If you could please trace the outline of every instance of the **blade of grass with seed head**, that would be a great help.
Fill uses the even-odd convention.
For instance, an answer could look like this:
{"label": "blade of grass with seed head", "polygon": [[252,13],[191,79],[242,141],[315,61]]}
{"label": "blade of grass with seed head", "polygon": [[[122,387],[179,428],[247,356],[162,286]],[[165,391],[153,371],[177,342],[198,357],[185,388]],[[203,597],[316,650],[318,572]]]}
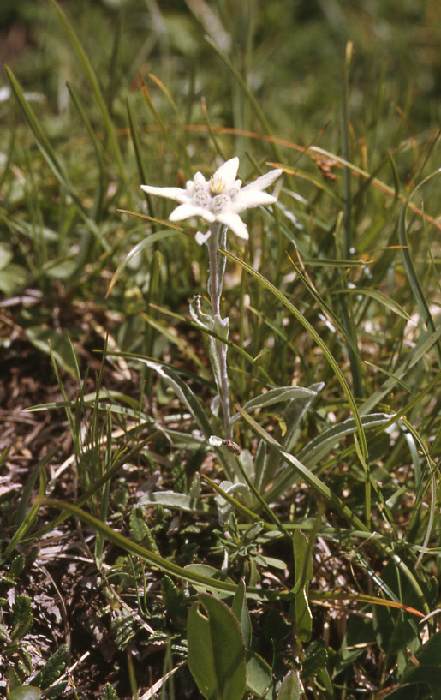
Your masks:
{"label": "blade of grass with seed head", "polygon": [[42,124],[38,119],[33,109],[26,99],[21,86],[11,69],[5,65],[4,69],[12,89],[14,95],[33,134],[37,143],[39,149],[57,179],[75,200],[78,204],[78,198],[73,190],[66,173],[64,167],[60,161],[46,133]]}

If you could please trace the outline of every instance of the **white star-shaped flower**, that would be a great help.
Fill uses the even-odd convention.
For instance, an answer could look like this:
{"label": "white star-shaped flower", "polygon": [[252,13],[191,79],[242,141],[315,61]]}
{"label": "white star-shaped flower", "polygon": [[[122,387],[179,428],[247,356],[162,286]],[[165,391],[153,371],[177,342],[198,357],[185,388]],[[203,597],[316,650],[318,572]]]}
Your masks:
{"label": "white star-shaped flower", "polygon": [[[282,170],[276,169],[270,171],[242,188],[241,180],[235,180],[239,166],[239,158],[235,157],[223,163],[208,181],[201,172],[197,172],[192,180],[188,181],[185,188],[167,187],[156,187],[148,185],[141,185],[142,189],[148,194],[160,196],[174,200],[180,203],[171,213],[169,219],[174,222],[195,217],[199,217],[210,223],[218,222],[226,226],[242,239],[248,240],[248,228],[239,215],[243,211],[253,207],[270,205],[276,202],[276,197],[264,191],[282,174]],[[203,243],[212,235],[210,230],[205,234],[198,232],[196,239],[199,244]]]}

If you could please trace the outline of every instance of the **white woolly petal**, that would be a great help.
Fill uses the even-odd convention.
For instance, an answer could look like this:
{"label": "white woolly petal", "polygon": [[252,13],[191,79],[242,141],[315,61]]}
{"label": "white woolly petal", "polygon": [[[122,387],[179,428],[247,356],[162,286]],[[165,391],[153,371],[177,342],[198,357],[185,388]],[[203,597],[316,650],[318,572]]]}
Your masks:
{"label": "white woolly petal", "polygon": [[209,230],[205,233],[203,233],[199,231],[195,234],[195,240],[198,245],[202,246],[210,238],[212,234],[211,230]]}
{"label": "white woolly petal", "polygon": [[204,175],[199,171],[198,170],[195,174],[193,179],[194,183],[198,184],[199,185],[203,184],[207,184],[207,181]]}
{"label": "white woolly petal", "polygon": [[179,202],[184,203],[189,201],[189,197],[186,190],[181,188],[169,187],[157,187],[146,185],[141,185],[141,189],[148,194],[155,195],[163,197],[174,200]]}
{"label": "white woolly petal", "polygon": [[274,196],[259,190],[248,190],[244,188],[236,195],[232,202],[232,208],[234,212],[239,213],[249,208],[274,204],[278,200]]}
{"label": "white woolly petal", "polygon": [[247,227],[238,214],[231,211],[222,213],[217,216],[217,220],[230,228],[236,235],[244,240],[248,240],[249,237]]}
{"label": "white woolly petal", "polygon": [[244,187],[243,190],[263,190],[268,188],[278,178],[283,174],[283,170],[279,169],[275,169],[270,171]]}
{"label": "white woolly petal", "polygon": [[235,157],[224,162],[215,172],[211,180],[215,182],[221,181],[224,186],[224,191],[227,191],[233,187],[234,187],[236,176],[239,166],[239,157]]}
{"label": "white woolly petal", "polygon": [[171,213],[169,217],[170,221],[178,221],[194,217],[200,217],[212,222],[214,221],[214,217],[212,213],[200,207],[185,203],[175,208]]}

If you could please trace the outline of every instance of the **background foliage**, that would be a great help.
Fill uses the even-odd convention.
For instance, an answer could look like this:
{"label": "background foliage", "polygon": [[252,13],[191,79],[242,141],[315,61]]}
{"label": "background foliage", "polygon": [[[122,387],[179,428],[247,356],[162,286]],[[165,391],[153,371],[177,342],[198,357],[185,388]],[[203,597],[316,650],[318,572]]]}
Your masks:
{"label": "background foliage", "polygon": [[[438,190],[441,57],[441,9],[438,0],[296,1],[65,1],[62,14],[54,2],[3,1],[0,8],[0,58],[5,67],[0,110],[0,312],[2,357],[1,514],[1,688],[11,698],[65,697],[136,698],[239,698],[356,697],[427,698],[439,696],[439,454],[439,249]],[[241,460],[226,447],[214,452],[206,438],[221,429],[209,409],[213,389],[204,337],[188,317],[187,300],[206,289],[205,251],[195,244],[191,225],[177,231],[167,223],[168,203],[143,199],[139,183],[181,186],[198,168],[209,174],[220,159],[239,154],[244,182],[279,162],[286,169],[277,209],[249,213],[250,242],[242,247],[232,240],[224,304],[231,317],[230,370],[234,402],[246,409],[234,427]],[[291,385],[311,388],[309,399],[286,391]]]}

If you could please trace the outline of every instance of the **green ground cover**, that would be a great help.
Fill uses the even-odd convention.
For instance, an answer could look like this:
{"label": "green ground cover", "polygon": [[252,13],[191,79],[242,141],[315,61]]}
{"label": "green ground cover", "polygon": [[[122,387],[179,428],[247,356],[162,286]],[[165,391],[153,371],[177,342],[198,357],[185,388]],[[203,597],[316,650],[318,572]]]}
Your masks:
{"label": "green ground cover", "polygon": [[[0,9],[0,301],[1,384],[0,389],[0,695],[12,700],[46,698],[278,699],[317,698],[438,698],[441,688],[439,459],[440,437],[439,139],[441,74],[441,8],[436,0],[329,1],[133,0],[3,2]],[[242,213],[250,234],[247,242],[228,232],[227,248],[217,253],[220,271],[226,263],[220,313],[229,319],[229,336],[217,318],[211,323],[207,247],[197,245],[195,220],[170,222],[171,201],[141,192],[140,184],[183,188],[198,170],[208,178],[225,159],[240,157],[239,176],[244,184],[277,167],[284,172],[274,185],[278,203]],[[232,421],[212,410],[217,387],[209,350],[219,358],[227,346]]]}

